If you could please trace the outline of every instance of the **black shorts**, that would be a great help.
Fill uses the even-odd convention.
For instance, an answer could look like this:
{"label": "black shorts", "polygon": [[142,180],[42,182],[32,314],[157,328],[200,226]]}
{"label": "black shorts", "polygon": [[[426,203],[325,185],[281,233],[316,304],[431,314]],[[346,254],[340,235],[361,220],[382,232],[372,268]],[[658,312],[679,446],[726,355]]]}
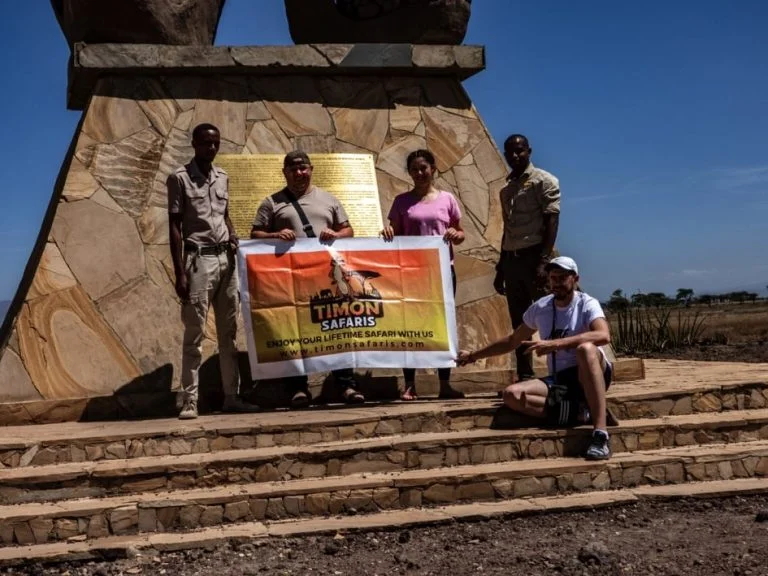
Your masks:
{"label": "black shorts", "polygon": [[[548,389],[546,404],[547,417],[552,423],[560,425],[572,425],[577,423],[579,415],[579,406],[587,401],[578,377],[578,367],[574,366],[557,372],[556,377],[552,375],[542,378]],[[612,366],[607,362],[604,371],[605,386],[606,390],[610,387],[612,376]]]}

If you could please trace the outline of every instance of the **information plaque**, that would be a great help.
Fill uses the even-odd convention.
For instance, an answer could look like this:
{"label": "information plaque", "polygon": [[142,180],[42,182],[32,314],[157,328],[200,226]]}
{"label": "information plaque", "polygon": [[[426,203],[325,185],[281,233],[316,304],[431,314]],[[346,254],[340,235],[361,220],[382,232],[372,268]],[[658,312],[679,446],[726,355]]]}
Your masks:
{"label": "information plaque", "polygon": [[[335,154],[309,154],[314,170],[311,183],[335,195],[344,207],[357,237],[377,237],[383,226],[374,162],[370,154],[339,153]],[[239,238],[248,238],[256,211],[264,198],[286,186],[282,171],[284,155],[276,154],[242,155],[218,155],[214,163],[229,174],[229,213]]]}

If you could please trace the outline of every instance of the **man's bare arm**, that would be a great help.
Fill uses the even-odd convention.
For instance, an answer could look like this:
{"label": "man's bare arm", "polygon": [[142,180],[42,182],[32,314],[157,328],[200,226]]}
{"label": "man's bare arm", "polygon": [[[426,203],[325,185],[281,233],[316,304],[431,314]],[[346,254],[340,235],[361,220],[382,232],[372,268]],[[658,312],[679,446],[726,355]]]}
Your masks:
{"label": "man's bare arm", "polygon": [[182,218],[180,214],[169,213],[169,240],[170,248],[175,275],[178,277],[184,270],[183,261],[183,241],[181,228]]}
{"label": "man's bare arm", "polygon": [[270,232],[264,227],[253,226],[251,230],[250,237],[252,239],[277,239],[287,241],[291,241],[296,239],[296,235],[294,231],[287,228],[277,232]]}
{"label": "man's bare arm", "polygon": [[551,256],[555,246],[559,225],[559,213],[548,213],[543,216],[544,224],[544,228],[542,248],[542,256]]}
{"label": "man's bare arm", "polygon": [[175,286],[176,292],[180,299],[184,300],[188,299],[189,291],[188,280],[184,266],[183,257],[182,215],[175,213],[169,213],[169,242],[172,259],[176,281]]}
{"label": "man's bare arm", "polygon": [[252,227],[250,234],[250,239],[267,239],[276,238],[276,233],[269,232],[263,228]]}
{"label": "man's bare arm", "polygon": [[584,343],[590,343],[596,346],[601,346],[609,344],[611,340],[609,325],[605,318],[596,318],[590,325],[590,330],[581,334],[559,339],[538,341],[529,341],[524,344],[529,345],[528,352],[540,356],[552,353],[560,350],[573,349]]}
{"label": "man's bare arm", "polygon": [[354,237],[354,231],[351,225],[346,221],[335,226],[334,229],[337,238],[349,238]]}
{"label": "man's bare arm", "polygon": [[226,207],[224,216],[225,224],[227,227],[229,235],[228,240],[232,244],[234,248],[237,248],[239,241],[235,230],[230,218],[228,206]]}
{"label": "man's bare arm", "polygon": [[499,355],[513,351],[534,335],[535,330],[522,323],[511,335],[500,339],[476,351],[461,351],[457,362],[461,365],[474,362],[480,359]]}
{"label": "man's bare arm", "polygon": [[590,330],[581,334],[560,339],[562,348],[565,349],[573,349],[584,343],[591,343],[597,346],[601,346],[609,344],[611,340],[609,325],[605,318],[596,318],[590,325]]}

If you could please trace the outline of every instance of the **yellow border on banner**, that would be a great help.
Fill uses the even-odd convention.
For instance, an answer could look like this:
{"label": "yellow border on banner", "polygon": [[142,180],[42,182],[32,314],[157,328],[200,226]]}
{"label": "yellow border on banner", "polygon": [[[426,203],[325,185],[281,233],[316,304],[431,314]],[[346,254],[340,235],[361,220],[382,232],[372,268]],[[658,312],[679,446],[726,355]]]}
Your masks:
{"label": "yellow border on banner", "polygon": [[[277,378],[345,368],[437,368],[454,366],[458,343],[449,247],[441,237],[403,237],[388,241],[378,238],[350,238],[323,244],[316,239],[299,239],[292,243],[275,240],[242,241],[238,254],[244,326],[253,378]],[[357,291],[338,290],[338,278],[333,269],[340,256],[349,267],[347,274],[374,272],[362,275],[371,280],[360,284]],[[247,263],[250,256],[275,260],[275,266],[255,275]],[[411,251],[434,253],[431,257],[410,259],[402,256]],[[313,304],[331,304],[331,308],[313,309]],[[365,307],[365,301],[378,301],[383,305]],[[304,254],[320,254],[309,259],[297,257]],[[344,309],[344,303],[350,303],[349,314]],[[368,318],[359,324],[356,316]],[[342,312],[333,310],[334,302]],[[336,325],[329,322],[342,318]]]}

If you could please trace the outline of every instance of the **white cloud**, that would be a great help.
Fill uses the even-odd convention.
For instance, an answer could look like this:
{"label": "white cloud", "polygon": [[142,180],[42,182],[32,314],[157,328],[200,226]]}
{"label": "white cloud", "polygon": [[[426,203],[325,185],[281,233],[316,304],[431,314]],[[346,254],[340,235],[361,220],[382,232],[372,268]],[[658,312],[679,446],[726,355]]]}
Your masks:
{"label": "white cloud", "polygon": [[653,190],[652,181],[652,177],[643,177],[626,183],[617,190],[613,192],[608,192],[587,196],[569,197],[568,201],[575,204],[631,196],[638,195],[643,193],[647,194]]}
{"label": "white cloud", "polygon": [[720,192],[750,192],[768,189],[768,165],[749,166],[722,168],[715,168],[693,176],[691,183],[704,186],[708,183],[710,187]]}
{"label": "white cloud", "polygon": [[714,275],[720,272],[716,269],[684,269],[679,271],[667,274],[667,278],[699,278]]}
{"label": "white cloud", "polygon": [[[596,184],[596,194],[578,197],[568,196],[568,203],[577,204],[620,198],[643,194],[647,196],[663,196],[704,192],[709,194],[738,193],[745,194],[768,191],[768,164],[751,166],[711,168],[690,173],[686,172],[676,174],[652,175],[641,177],[614,188],[610,184],[600,183]],[[762,210],[768,207],[768,202],[761,200],[750,204],[751,208]]]}
{"label": "white cloud", "polygon": [[575,204],[579,203],[583,203],[601,200],[610,199],[629,196],[636,195],[640,193],[640,191],[625,191],[627,192],[622,192],[601,194],[589,196],[583,196],[569,199],[570,202]]}

